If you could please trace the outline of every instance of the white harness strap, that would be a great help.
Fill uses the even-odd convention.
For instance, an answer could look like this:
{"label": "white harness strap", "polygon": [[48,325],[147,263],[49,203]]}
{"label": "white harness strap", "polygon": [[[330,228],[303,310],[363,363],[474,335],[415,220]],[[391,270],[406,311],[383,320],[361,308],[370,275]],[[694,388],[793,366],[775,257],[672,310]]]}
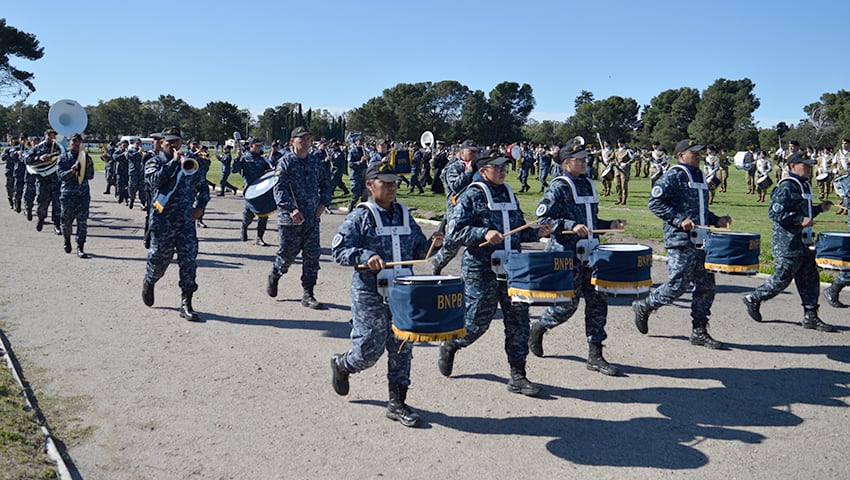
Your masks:
{"label": "white harness strap", "polygon": [[[552,181],[560,180],[567,184],[570,188],[574,202],[578,205],[584,205],[586,213],[586,227],[591,230],[597,229],[593,218],[592,207],[594,204],[598,204],[598,195],[593,182],[588,182],[591,187],[592,195],[588,196],[579,196],[575,185],[572,179],[566,176],[559,176]],[[591,234],[588,238],[582,239],[577,241],[575,254],[582,262],[587,263],[590,259],[590,254],[595,247],[599,245],[599,241]]]}
{"label": "white harness strap", "polygon": [[[671,168],[677,168],[684,172],[687,176],[689,181],[688,186],[689,188],[697,191],[699,198],[699,214],[698,225],[703,226],[707,226],[707,214],[705,204],[705,193],[709,188],[705,181],[701,182],[695,182],[689,170],[685,167],[681,165],[676,165]],[[698,247],[702,247],[706,240],[710,231],[706,229],[695,229],[690,232],[690,240]]]}
{"label": "white harness strap", "polygon": [[[401,254],[400,236],[412,234],[409,222],[408,208],[403,204],[399,203],[402,210],[403,222],[401,226],[384,226],[380,214],[378,206],[369,200],[368,202],[359,203],[358,207],[362,206],[369,210],[376,224],[376,235],[381,236],[391,236],[393,261],[396,262],[402,261]],[[398,277],[413,275],[413,271],[409,268],[401,265],[395,265],[390,269],[383,269],[377,276],[379,293],[386,299],[388,295],[389,289],[394,279]]]}
{"label": "white harness strap", "polygon": [[[791,181],[795,183],[800,187],[801,195],[806,202],[808,217],[810,218],[814,218],[812,200],[813,196],[811,192],[807,193],[802,182],[795,178],[789,176],[781,178],[780,183],[787,181]],[[803,227],[801,234],[802,240],[805,245],[813,245],[814,243],[813,227]]]}
{"label": "white harness strap", "polygon": [[[492,195],[488,186],[482,182],[474,182],[469,186],[476,186],[482,189],[485,194],[487,201],[488,208],[492,211],[500,211],[502,219],[502,233],[507,232],[511,230],[509,212],[519,209],[514,193],[509,185],[503,184],[508,191],[510,198],[510,202],[494,202]],[[511,238],[509,236],[504,239],[504,250],[509,253],[512,250],[511,245]]]}

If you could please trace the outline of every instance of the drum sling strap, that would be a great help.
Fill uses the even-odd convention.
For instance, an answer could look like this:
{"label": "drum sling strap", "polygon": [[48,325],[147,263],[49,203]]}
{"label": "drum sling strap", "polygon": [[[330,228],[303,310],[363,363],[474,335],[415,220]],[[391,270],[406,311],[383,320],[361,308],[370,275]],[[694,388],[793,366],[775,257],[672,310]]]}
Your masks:
{"label": "drum sling strap", "polygon": [[[402,261],[400,239],[402,235],[406,236],[411,234],[411,229],[409,223],[408,209],[404,204],[398,203],[402,211],[403,220],[402,225],[385,226],[381,218],[379,207],[374,203],[370,201],[358,204],[358,207],[362,207],[369,210],[376,226],[376,234],[380,237],[387,236],[391,237],[393,262],[397,262]],[[390,287],[394,278],[413,274],[412,270],[408,267],[396,265],[389,269],[384,269],[377,275],[378,291],[386,301]]]}
{"label": "drum sling strap", "polygon": [[[560,180],[569,186],[573,197],[574,203],[578,205],[584,205],[586,216],[585,224],[589,230],[593,231],[596,227],[593,216],[592,206],[598,203],[598,195],[593,182],[588,182],[591,188],[592,195],[588,196],[579,196],[574,181],[566,175],[556,177],[552,182]],[[576,257],[580,259],[583,263],[588,263],[591,252],[599,243],[598,239],[591,234],[589,237],[584,239],[578,240],[576,244]]]}
{"label": "drum sling strap", "polygon": [[[502,226],[502,232],[507,232],[511,230],[510,221],[510,212],[518,209],[516,198],[510,186],[506,184],[503,185],[507,190],[511,200],[508,202],[495,202],[488,186],[482,182],[472,182],[469,187],[474,186],[482,189],[487,200],[487,205],[490,210],[501,212]],[[496,250],[491,256],[491,267],[496,274],[499,280],[506,280],[506,273],[504,269],[504,264],[511,253],[519,251],[511,248],[511,236],[506,236],[503,241],[504,248],[501,250]]]}
{"label": "drum sling strap", "polygon": [[[688,178],[688,188],[697,191],[699,198],[699,215],[698,226],[707,226],[707,215],[705,197],[705,193],[709,187],[705,182],[695,182],[691,173],[687,168],[681,165],[676,165],[671,168],[677,168],[684,172]],[[698,248],[702,248],[710,231],[707,229],[696,228],[691,231],[689,236],[692,243]]]}
{"label": "drum sling strap", "polygon": [[[812,201],[812,194],[810,190],[807,192],[804,184],[795,178],[789,176],[781,178],[780,183],[787,181],[791,181],[799,186],[801,193],[801,195],[806,202],[807,212],[809,218],[814,219]],[[814,238],[813,227],[804,227],[801,232],[801,238],[804,245],[810,246],[814,245]]]}

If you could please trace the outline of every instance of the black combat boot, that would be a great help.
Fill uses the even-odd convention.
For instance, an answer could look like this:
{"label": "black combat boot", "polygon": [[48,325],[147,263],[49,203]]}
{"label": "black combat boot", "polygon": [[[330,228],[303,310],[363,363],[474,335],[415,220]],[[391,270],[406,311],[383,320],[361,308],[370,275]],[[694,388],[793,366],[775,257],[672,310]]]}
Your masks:
{"label": "black combat boot", "polygon": [[723,349],[724,345],[710,336],[707,330],[708,319],[696,320],[692,320],[692,332],[690,338],[690,343],[693,345],[704,346],[711,349]]}
{"label": "black combat boot", "polygon": [[761,301],[756,299],[752,294],[748,294],[743,296],[742,300],[746,307],[748,315],[756,322],[762,322],[762,316],[760,312],[760,305]]}
{"label": "black combat boot", "polygon": [[535,396],[539,395],[541,391],[540,387],[530,382],[526,377],[526,363],[524,360],[510,361],[510,379],[507,385],[507,390],[512,393],[520,393],[527,396]]}
{"label": "black combat boot", "polygon": [[266,292],[269,296],[273,298],[277,296],[278,292],[278,284],[280,277],[271,272],[268,276],[267,281]]}
{"label": "black combat boot", "polygon": [[258,236],[256,240],[256,245],[264,247],[268,246],[268,245],[264,240],[262,236]]}
{"label": "black combat boot", "polygon": [[130,198],[128,206],[130,210],[132,210],[134,206],[135,198],[136,197],[131,197],[133,198]]}
{"label": "black combat boot", "polygon": [[[154,283],[143,282],[142,294],[142,298],[143,302],[146,306],[151,307],[154,303]],[[70,247],[67,252],[70,253]]]}
{"label": "black combat boot", "polygon": [[322,303],[318,302],[314,296],[313,287],[305,287],[303,290],[303,294],[301,302],[302,306],[317,310],[323,309]]}
{"label": "black combat boot", "polygon": [[37,231],[40,232],[44,229],[43,228],[45,222],[45,218],[39,217],[37,221],[36,228]]}
{"label": "black combat boot", "polygon": [[392,420],[398,421],[403,425],[407,427],[417,427],[420,423],[420,416],[412,411],[405,403],[408,387],[397,384],[391,383],[388,385],[389,393],[389,402],[387,408],[386,417]]}
{"label": "black combat boot", "polygon": [[33,212],[31,206],[30,208],[26,208],[26,217],[28,221],[31,221],[33,217]]}
{"label": "black combat boot", "polygon": [[604,346],[600,343],[589,343],[589,352],[586,366],[588,370],[597,371],[605,375],[612,376],[619,376],[620,372],[617,367],[609,364],[604,358],[602,352]]}
{"label": "black combat boot", "polygon": [[544,354],[542,344],[543,336],[547,329],[541,322],[537,321],[532,324],[530,328],[529,341],[529,349],[531,353],[538,357],[543,357]]}
{"label": "black combat boot", "polygon": [[21,201],[18,199],[14,199],[14,209],[16,213],[20,213],[21,211]]}
{"label": "black combat boot", "polygon": [[80,241],[77,245],[76,255],[77,253],[78,258],[83,259],[89,259],[90,255],[84,252],[84,243]]}
{"label": "black combat boot", "polygon": [[70,254],[72,250],[71,242],[71,238],[70,235],[66,235],[65,237],[64,235],[64,250],[66,254]]}
{"label": "black combat boot", "polygon": [[839,295],[842,288],[833,283],[828,288],[824,289],[823,294],[829,305],[835,308],[847,308],[847,305],[842,303],[839,298]]}
{"label": "black combat boot", "polygon": [[225,194],[225,188],[224,184],[220,184],[220,190],[217,196],[224,196]]}
{"label": "black combat boot", "polygon": [[241,234],[240,238],[243,242],[248,240],[247,231],[247,225],[242,225],[241,230]]}
{"label": "black combat boot", "polygon": [[8,200],[10,205],[10,209],[14,210],[15,209],[13,197],[9,197]]}
{"label": "black combat boot", "polygon": [[59,226],[59,222],[54,222],[54,225],[53,230],[56,235],[63,235]]}
{"label": "black combat boot", "polygon": [[635,314],[634,321],[637,330],[642,334],[648,334],[648,320],[650,315],[653,310],[649,305],[647,299],[640,299],[633,301],[632,306]]}
{"label": "black combat boot", "polygon": [[193,292],[187,291],[182,291],[181,299],[182,297],[180,312],[180,316],[185,319],[189,321],[196,322],[200,322],[201,320],[200,316],[193,310],[192,303]]}
{"label": "black combat boot", "polygon": [[805,309],[804,317],[801,323],[804,329],[812,329],[824,332],[836,332],[837,330],[834,326],[825,323],[818,317],[817,308],[813,309]]}
{"label": "black combat boot", "polygon": [[438,366],[440,373],[444,376],[449,377],[452,373],[455,354],[459,348],[453,342],[447,341],[449,342],[442,342],[439,349]]}
{"label": "black combat boot", "polygon": [[345,396],[349,393],[349,377],[350,373],[346,368],[344,364],[344,354],[336,354],[331,357],[332,380],[332,385],[334,390],[338,395]]}

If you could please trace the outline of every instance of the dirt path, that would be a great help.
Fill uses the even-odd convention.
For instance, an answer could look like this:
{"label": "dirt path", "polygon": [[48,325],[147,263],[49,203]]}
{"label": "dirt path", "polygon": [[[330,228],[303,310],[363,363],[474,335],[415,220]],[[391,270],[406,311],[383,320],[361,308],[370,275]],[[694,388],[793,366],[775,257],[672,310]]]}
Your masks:
{"label": "dirt path", "polygon": [[[8,209],[0,210],[0,239],[6,251],[0,288],[0,312],[18,357],[31,369],[25,373],[38,392],[49,397],[83,399],[79,424],[94,431],[82,440],[68,443],[75,465],[85,479],[216,478],[559,478],[848,478],[850,354],[848,344],[849,312],[822,307],[823,320],[841,326],[842,333],[828,334],[805,331],[796,324],[802,314],[796,294],[785,293],[762,307],[767,321],[759,325],[747,319],[739,297],[761,279],[717,275],[718,291],[711,324],[712,334],[732,347],[725,351],[712,351],[688,344],[689,318],[682,302],[662,309],[650,320],[650,335],[642,336],[634,329],[628,298],[611,299],[606,357],[625,371],[624,378],[608,378],[585,370],[586,347],[581,315],[545,336],[546,358],[529,358],[529,378],[545,386],[546,397],[535,400],[506,392],[507,371],[500,321],[476,344],[458,353],[453,378],[442,378],[436,368],[437,348],[433,345],[416,346],[409,403],[423,415],[425,429],[407,429],[384,418],[386,361],[351,378],[351,395],[338,398],[330,388],[329,356],[347,349],[350,272],[323,255],[316,295],[331,307],[319,312],[300,307],[300,265],[281,280],[278,300],[267,297],[263,288],[275,249],[238,241],[241,197],[212,197],[201,239],[195,306],[207,322],[195,325],[178,318],[177,265],[157,284],[155,308],[144,307],[139,296],[146,256],[141,242],[142,213],[116,204],[103,190],[100,173],[94,187],[87,262],[63,253],[61,239]],[[342,214],[323,217],[323,244],[326,253]],[[663,280],[664,264],[652,269],[656,281]],[[276,243],[276,231],[270,230],[265,239]],[[459,271],[458,258],[446,273]]]}

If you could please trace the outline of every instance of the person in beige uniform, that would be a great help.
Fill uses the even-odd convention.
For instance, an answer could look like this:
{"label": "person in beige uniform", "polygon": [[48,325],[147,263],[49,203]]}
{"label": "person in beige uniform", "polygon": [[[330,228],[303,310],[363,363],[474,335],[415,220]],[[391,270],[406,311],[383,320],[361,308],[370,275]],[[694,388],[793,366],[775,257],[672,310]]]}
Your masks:
{"label": "person in beige uniform", "polygon": [[628,183],[630,179],[630,164],[634,161],[635,155],[633,151],[626,146],[624,140],[618,138],[617,143],[618,147],[614,152],[614,162],[615,160],[614,176],[615,184],[618,196],[618,200],[614,205],[626,205],[628,197]]}

